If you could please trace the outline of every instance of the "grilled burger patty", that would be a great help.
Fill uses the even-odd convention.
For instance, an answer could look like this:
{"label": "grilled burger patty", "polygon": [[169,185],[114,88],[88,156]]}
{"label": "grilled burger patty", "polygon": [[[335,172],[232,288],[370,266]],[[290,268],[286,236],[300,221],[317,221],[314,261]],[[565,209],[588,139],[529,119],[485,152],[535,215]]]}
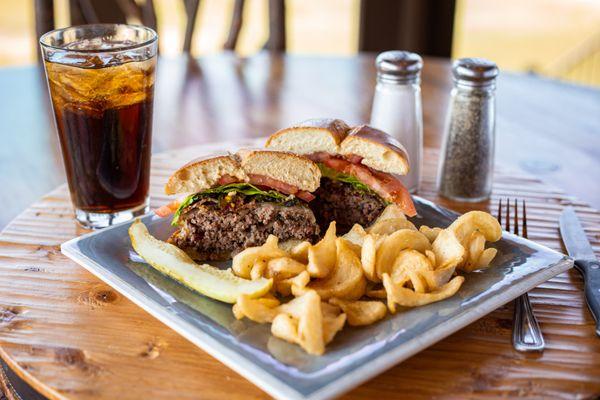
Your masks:
{"label": "grilled burger patty", "polygon": [[259,201],[255,199],[237,195],[226,202],[222,199],[205,198],[193,204],[183,211],[179,219],[179,228],[168,241],[184,250],[193,258],[200,260],[223,260],[229,258],[247,247],[263,245],[270,233],[277,236],[281,242],[293,239],[314,241],[319,236],[319,229],[313,212],[305,205],[299,201],[292,205],[286,205],[270,202]]}
{"label": "grilled burger patty", "polygon": [[386,202],[374,193],[358,189],[350,184],[326,178],[322,178],[320,187],[315,193],[316,199],[311,202],[310,206],[321,226],[321,230],[324,232],[331,221],[335,220],[338,234],[343,234],[350,230],[356,222],[364,227],[368,226],[379,216],[386,206]]}

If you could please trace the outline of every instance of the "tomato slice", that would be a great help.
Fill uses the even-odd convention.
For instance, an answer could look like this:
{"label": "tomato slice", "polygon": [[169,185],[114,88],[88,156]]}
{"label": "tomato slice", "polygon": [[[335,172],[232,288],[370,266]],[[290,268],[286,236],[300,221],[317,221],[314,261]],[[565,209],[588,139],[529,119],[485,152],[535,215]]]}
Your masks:
{"label": "tomato slice", "polygon": [[309,202],[315,199],[315,196],[311,193],[307,191],[299,191],[294,195],[304,201]]}
{"label": "tomato slice", "polygon": [[249,179],[251,184],[259,186],[265,186],[273,189],[278,191],[282,193],[294,195],[298,192],[298,188],[294,186],[278,180],[269,177],[264,175],[252,174],[248,174]]}
{"label": "tomato slice", "polygon": [[217,182],[218,185],[223,186],[228,184],[235,183],[239,182],[239,179],[227,174],[221,176]]}
{"label": "tomato slice", "polygon": [[374,170],[360,163],[363,159],[358,156],[352,156],[351,161],[347,159],[330,155],[327,157],[320,155],[321,162],[330,168],[342,173],[354,176],[360,181],[367,185],[375,192],[385,200],[392,202],[398,205],[405,214],[409,216],[416,216],[416,211],[410,194],[408,191],[396,176],[386,173]]}
{"label": "tomato slice", "polygon": [[159,216],[160,217],[166,217],[176,212],[179,207],[180,203],[180,200],[175,200],[163,206],[162,206],[155,210],[155,214]]}

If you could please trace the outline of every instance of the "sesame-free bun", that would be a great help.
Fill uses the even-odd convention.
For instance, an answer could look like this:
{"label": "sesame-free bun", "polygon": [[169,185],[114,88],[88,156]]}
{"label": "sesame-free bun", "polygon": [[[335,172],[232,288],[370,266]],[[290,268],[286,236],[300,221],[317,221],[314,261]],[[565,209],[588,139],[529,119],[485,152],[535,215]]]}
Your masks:
{"label": "sesame-free bun", "polygon": [[400,142],[384,132],[366,125],[362,125],[353,128],[342,142],[340,146],[340,154],[345,155],[357,155],[363,158],[361,163],[376,170],[393,174],[404,175],[409,172],[409,162],[407,152]]}
{"label": "sesame-free bun", "polygon": [[318,152],[324,152],[332,154],[339,154],[339,145],[346,136],[350,128],[344,121],[337,119],[312,119],[300,123],[291,127],[280,130],[269,137],[265,145],[265,147],[277,150],[283,150],[292,152],[298,154],[308,154]]}
{"label": "sesame-free bun", "polygon": [[362,157],[361,163],[376,170],[389,173],[403,175],[407,174],[409,170],[409,162],[407,152],[400,142],[382,131],[366,125],[362,125],[351,128],[343,121],[338,119],[312,119],[279,131],[270,136],[265,144],[267,148],[289,151],[298,154],[309,155],[315,153],[324,152],[334,155],[342,155],[346,156],[355,155]]}
{"label": "sesame-free bun", "polygon": [[241,162],[241,166],[245,173],[249,175],[253,174],[260,175],[275,179],[296,187],[300,190],[311,192],[315,191],[319,187],[321,176],[320,168],[312,161],[304,157],[288,152],[272,150],[260,150],[244,149],[237,152]]}
{"label": "sesame-free bun", "polygon": [[296,187],[300,190],[312,192],[318,188],[320,181],[321,173],[317,165],[308,159],[292,153],[272,150],[263,150],[243,149],[234,154],[228,154],[199,158],[191,161],[172,174],[165,187],[165,193],[169,195],[196,193],[219,185],[219,181],[222,177],[227,175],[236,179],[240,182],[250,182],[249,174],[260,175],[277,180]]}
{"label": "sesame-free bun", "polygon": [[236,155],[230,154],[223,154],[225,155],[210,156],[194,159],[173,173],[165,186],[165,193],[168,195],[196,193],[210,188],[216,185],[220,178],[225,175],[229,175],[242,181],[247,181],[248,177],[241,167],[239,159]]}

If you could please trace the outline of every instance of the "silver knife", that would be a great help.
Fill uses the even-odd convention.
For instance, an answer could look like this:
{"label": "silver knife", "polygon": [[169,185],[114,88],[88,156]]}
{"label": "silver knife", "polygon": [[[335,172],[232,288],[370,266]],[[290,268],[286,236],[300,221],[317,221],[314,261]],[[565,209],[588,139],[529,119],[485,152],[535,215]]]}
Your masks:
{"label": "silver knife", "polygon": [[584,280],[584,291],[587,303],[592,314],[596,321],[596,334],[600,337],[600,263],[597,259],[582,227],[572,207],[567,207],[560,216],[559,221],[561,236],[569,255],[574,258],[574,262],[575,266],[583,276]]}

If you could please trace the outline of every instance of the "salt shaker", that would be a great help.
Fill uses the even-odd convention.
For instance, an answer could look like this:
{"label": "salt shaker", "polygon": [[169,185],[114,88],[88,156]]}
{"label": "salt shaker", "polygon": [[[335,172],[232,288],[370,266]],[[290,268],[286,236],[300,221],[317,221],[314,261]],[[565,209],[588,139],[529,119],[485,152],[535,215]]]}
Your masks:
{"label": "salt shaker", "polygon": [[405,51],[388,51],[378,55],[376,59],[377,81],[371,116],[370,125],[387,133],[399,140],[406,149],[410,163],[410,170],[407,175],[400,177],[405,187],[412,193],[416,192],[419,188],[420,183],[423,140],[423,122],[421,101],[420,74],[423,65],[421,57],[417,54]]}
{"label": "salt shaker", "polygon": [[454,62],[452,69],[454,86],[451,94],[438,173],[438,191],[441,196],[457,201],[475,202],[487,199],[491,193],[494,158],[495,126],[495,92],[496,80],[499,70],[494,62],[478,58],[463,58]]}

